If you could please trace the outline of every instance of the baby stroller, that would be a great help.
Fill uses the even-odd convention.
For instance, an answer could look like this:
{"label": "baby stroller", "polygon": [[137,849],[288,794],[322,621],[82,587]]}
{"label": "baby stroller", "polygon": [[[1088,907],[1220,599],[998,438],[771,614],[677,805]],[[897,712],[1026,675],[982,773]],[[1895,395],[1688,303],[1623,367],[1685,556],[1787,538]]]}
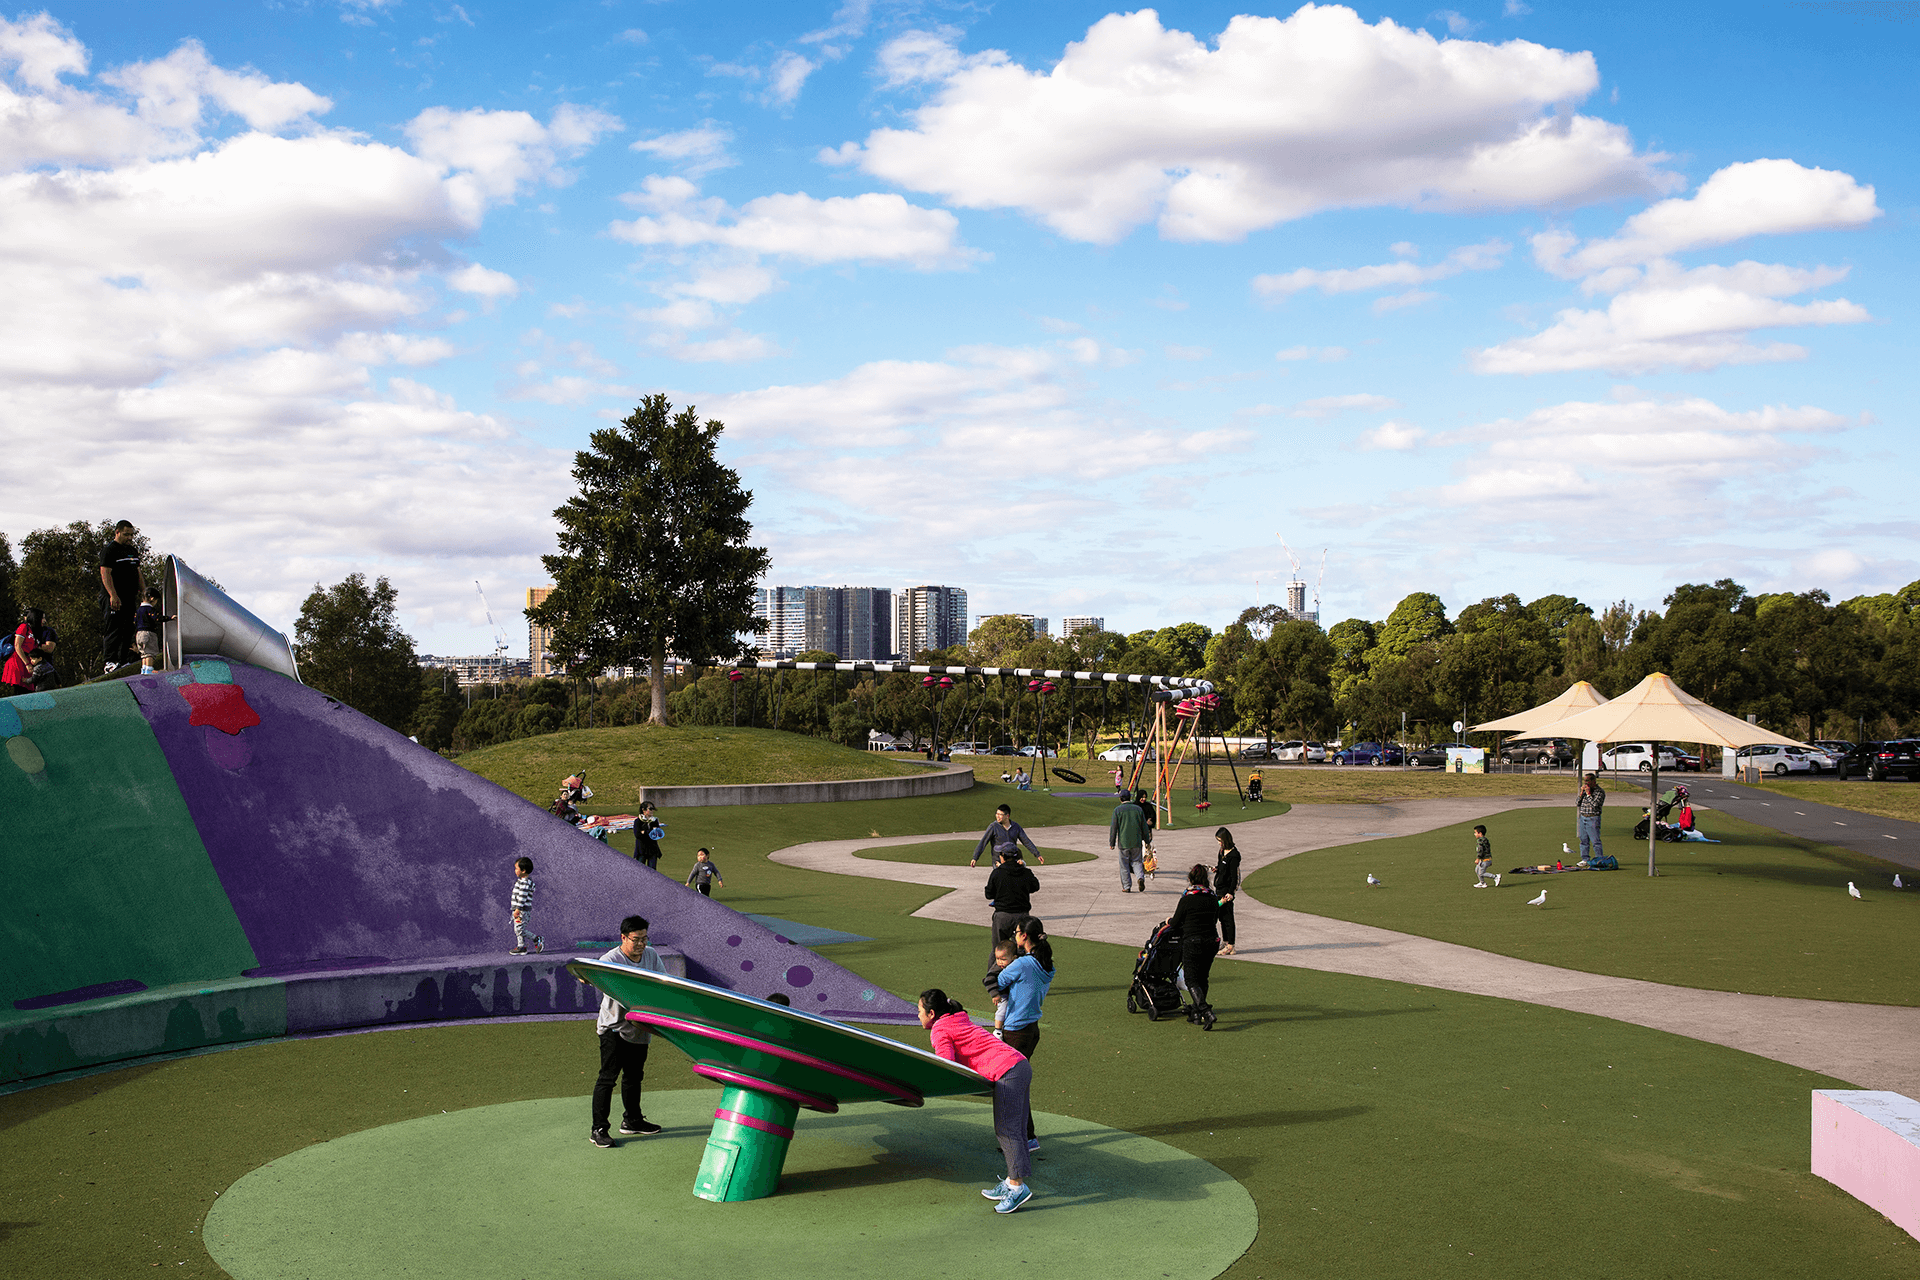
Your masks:
{"label": "baby stroller", "polygon": [[[1693,825],[1688,787],[1678,785],[1660,795],[1651,813],[1644,813],[1635,828],[1633,838],[1637,841],[1647,840],[1651,823],[1659,822],[1658,839],[1675,841],[1682,840],[1681,829]],[[1683,810],[1685,820],[1683,824],[1668,825],[1665,820],[1677,805]]]}
{"label": "baby stroller", "polygon": [[1191,1019],[1195,1010],[1186,1002],[1184,988],[1176,983],[1181,961],[1181,938],[1165,925],[1156,925],[1138,955],[1127,997],[1129,1014],[1145,1010],[1150,1021],[1158,1021],[1164,1014],[1185,1013]]}
{"label": "baby stroller", "polygon": [[1247,786],[1247,803],[1263,803],[1263,780],[1257,774],[1249,778]]}

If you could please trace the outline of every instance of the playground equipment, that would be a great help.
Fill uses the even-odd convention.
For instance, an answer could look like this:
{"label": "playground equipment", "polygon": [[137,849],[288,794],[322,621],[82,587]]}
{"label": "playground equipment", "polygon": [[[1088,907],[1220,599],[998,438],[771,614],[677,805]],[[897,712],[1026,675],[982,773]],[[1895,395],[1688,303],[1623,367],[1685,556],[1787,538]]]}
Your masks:
{"label": "playground equipment", "polygon": [[693,1189],[696,1197],[721,1202],[760,1199],[775,1192],[800,1108],[833,1114],[842,1103],[881,1101],[908,1107],[921,1107],[926,1097],[992,1092],[992,1082],[970,1069],[929,1052],[810,1013],[693,981],[623,965],[583,959],[570,962],[567,969],[628,1008],[627,1019],[649,1027],[694,1060],[693,1072],[721,1084],[723,1091]]}

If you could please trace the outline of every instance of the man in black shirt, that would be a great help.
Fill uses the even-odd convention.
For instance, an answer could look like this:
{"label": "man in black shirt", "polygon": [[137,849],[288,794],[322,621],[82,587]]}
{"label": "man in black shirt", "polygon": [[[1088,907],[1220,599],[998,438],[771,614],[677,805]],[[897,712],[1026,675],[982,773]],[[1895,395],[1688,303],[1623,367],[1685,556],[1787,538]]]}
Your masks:
{"label": "man in black shirt", "polygon": [[115,525],[112,539],[104,545],[99,557],[98,570],[102,588],[102,657],[107,675],[131,660],[134,614],[145,592],[138,551],[134,545],[135,528],[131,522],[122,519]]}
{"label": "man in black shirt", "polygon": [[1008,851],[996,853],[996,865],[989,875],[985,889],[985,897],[993,905],[992,934],[990,941],[990,965],[993,944],[1011,938],[1014,923],[1031,914],[1031,894],[1040,888],[1037,878],[1022,862],[1019,848],[1015,846]]}

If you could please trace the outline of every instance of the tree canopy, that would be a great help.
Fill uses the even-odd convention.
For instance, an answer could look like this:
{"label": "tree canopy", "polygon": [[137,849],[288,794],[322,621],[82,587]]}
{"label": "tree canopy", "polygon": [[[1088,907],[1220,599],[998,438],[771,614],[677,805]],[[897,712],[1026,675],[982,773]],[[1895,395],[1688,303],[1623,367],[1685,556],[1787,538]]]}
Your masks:
{"label": "tree canopy", "polygon": [[580,492],[554,513],[560,524],[559,553],[542,557],[555,588],[543,603],[525,611],[528,619],[552,628],[552,651],[564,664],[595,670],[645,664],[653,674],[651,722],[665,724],[670,716],[666,683],[659,678],[671,655],[700,665],[733,658],[743,651],[740,636],[765,627],[752,614],[753,588],[770,563],[766,549],[749,545],[751,493],[741,487],[738,473],[718,462],[715,449],[724,425],[716,419],[701,421],[692,405],[676,413],[665,395],[649,395],[620,425],[595,431],[571,470]]}
{"label": "tree canopy", "polygon": [[302,681],[402,733],[408,732],[421,696],[422,679],[411,639],[399,625],[396,612],[397,592],[384,576],[369,587],[364,575],[356,572],[329,589],[317,583],[303,604],[295,629],[294,645]]}

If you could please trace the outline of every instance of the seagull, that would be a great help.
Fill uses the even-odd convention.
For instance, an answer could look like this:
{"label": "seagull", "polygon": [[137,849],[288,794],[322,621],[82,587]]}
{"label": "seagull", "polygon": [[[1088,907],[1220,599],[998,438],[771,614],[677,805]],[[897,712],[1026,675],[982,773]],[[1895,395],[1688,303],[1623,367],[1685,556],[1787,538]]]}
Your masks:
{"label": "seagull", "polygon": [[1544,905],[1547,896],[1547,892],[1544,888],[1538,896],[1528,901],[1527,905],[1539,906]]}
{"label": "seagull", "polygon": [[1855,884],[1851,880],[1848,884],[1848,890],[1851,897],[1855,899],[1861,899],[1862,895]]}
{"label": "seagull", "polygon": [[1564,841],[1562,847],[1564,855],[1570,856],[1572,852],[1571,847],[1566,843]]}
{"label": "seagull", "polygon": [[1367,873],[1366,882],[1369,886],[1375,886],[1381,883],[1372,873]]}
{"label": "seagull", "polygon": [[1896,889],[1904,889],[1905,887],[1900,876],[1897,872],[1893,879],[1893,887]]}

